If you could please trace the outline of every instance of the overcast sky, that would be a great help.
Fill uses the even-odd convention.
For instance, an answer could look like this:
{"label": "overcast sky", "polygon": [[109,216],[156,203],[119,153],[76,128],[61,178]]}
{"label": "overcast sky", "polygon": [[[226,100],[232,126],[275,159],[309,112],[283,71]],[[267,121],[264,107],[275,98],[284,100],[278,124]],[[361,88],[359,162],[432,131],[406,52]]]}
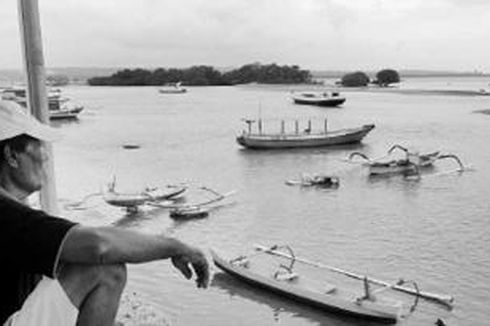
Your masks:
{"label": "overcast sky", "polygon": [[[240,66],[252,62],[287,64],[297,64],[306,69],[321,70],[375,70],[383,68],[471,71],[476,70],[490,72],[490,0],[39,0],[46,66],[52,67],[185,67],[202,64],[218,67]],[[17,8],[17,0],[0,0],[0,68],[18,68],[22,66]]]}

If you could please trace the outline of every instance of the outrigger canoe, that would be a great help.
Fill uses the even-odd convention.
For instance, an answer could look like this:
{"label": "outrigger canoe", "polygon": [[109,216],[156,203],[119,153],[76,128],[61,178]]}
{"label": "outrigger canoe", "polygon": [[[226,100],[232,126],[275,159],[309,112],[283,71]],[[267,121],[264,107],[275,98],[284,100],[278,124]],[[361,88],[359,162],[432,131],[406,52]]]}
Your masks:
{"label": "outrigger canoe", "polygon": [[420,175],[420,169],[432,167],[437,160],[446,159],[455,159],[459,166],[459,171],[463,171],[464,167],[460,159],[456,155],[450,154],[441,155],[440,151],[436,151],[424,154],[420,154],[417,152],[412,152],[400,145],[396,144],[388,152],[388,156],[396,149],[400,149],[406,153],[405,158],[400,159],[382,160],[378,159],[374,160],[369,159],[365,154],[358,152],[351,153],[348,160],[352,160],[354,157],[358,156],[365,160],[369,170],[369,174],[374,176],[385,175],[391,175],[402,174],[407,176],[414,175]]}
{"label": "outrigger canoe", "polygon": [[115,179],[108,184],[106,191],[103,192],[103,197],[106,202],[111,205],[125,208],[129,211],[137,211],[138,207],[147,203],[155,202],[174,199],[187,190],[187,187],[183,186],[167,186],[164,188],[148,188],[141,192],[135,193],[120,193],[115,190]]}
{"label": "outrigger canoe", "polygon": [[402,306],[400,302],[394,301],[383,301],[379,300],[373,301],[369,299],[357,296],[352,293],[346,293],[330,285],[325,292],[318,291],[314,291],[304,288],[293,282],[272,277],[266,277],[255,272],[245,264],[241,264],[239,260],[225,260],[212,251],[213,260],[215,265],[227,273],[247,283],[272,292],[292,300],[312,306],[323,310],[368,320],[391,324],[396,323],[401,313]]}

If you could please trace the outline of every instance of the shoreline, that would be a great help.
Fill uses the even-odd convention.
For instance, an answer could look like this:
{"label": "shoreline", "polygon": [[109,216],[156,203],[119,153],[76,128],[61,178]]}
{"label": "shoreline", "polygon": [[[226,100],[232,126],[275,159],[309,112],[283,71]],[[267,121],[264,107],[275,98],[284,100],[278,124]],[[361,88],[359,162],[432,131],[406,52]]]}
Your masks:
{"label": "shoreline", "polygon": [[351,87],[329,87],[330,90],[334,90],[342,92],[361,92],[384,93],[391,93],[413,95],[444,95],[467,96],[490,96],[490,92],[485,90],[473,90],[451,89],[403,89],[392,87],[383,88],[359,87],[349,88]]}

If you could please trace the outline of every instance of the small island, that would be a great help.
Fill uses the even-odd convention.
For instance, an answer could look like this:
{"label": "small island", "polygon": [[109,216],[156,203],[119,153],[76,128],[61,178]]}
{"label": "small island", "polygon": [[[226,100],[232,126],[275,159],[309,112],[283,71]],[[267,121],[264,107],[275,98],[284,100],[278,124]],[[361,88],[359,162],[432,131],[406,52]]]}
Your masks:
{"label": "small island", "polygon": [[140,69],[125,69],[118,71],[110,76],[102,77],[95,77],[88,79],[88,84],[92,86],[157,86],[179,82],[187,86],[212,86],[235,85],[251,83],[272,84],[291,84],[312,83],[312,74],[307,70],[300,69],[296,64],[291,66],[285,65],[281,66],[274,63],[265,65],[258,63],[243,65],[238,69],[222,72],[210,66],[193,66],[189,68],[181,69],[172,68],[168,69],[164,68],[159,68],[154,70]]}

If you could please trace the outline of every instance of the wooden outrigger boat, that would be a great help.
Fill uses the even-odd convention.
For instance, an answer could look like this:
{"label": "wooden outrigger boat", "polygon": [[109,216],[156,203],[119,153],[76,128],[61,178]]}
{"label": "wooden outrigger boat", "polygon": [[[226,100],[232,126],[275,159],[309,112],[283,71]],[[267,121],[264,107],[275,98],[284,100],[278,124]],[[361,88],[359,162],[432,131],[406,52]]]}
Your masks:
{"label": "wooden outrigger boat", "polygon": [[354,157],[358,156],[365,160],[369,170],[369,174],[374,176],[379,175],[393,175],[400,174],[408,176],[413,175],[420,175],[420,170],[424,168],[432,167],[437,160],[449,158],[456,160],[460,168],[459,171],[463,171],[464,167],[459,158],[452,154],[446,154],[442,155],[440,151],[436,151],[424,154],[420,154],[417,152],[412,152],[405,148],[399,145],[393,145],[388,152],[388,156],[396,149],[400,149],[406,153],[405,158],[399,159],[383,160],[379,159],[371,160],[365,154],[358,152],[351,153],[348,160],[352,160]]}
{"label": "wooden outrigger boat", "polygon": [[[288,246],[284,246],[289,252],[281,251],[279,246],[266,247],[257,244],[255,248],[260,252],[282,257],[290,260],[289,266],[280,265],[281,269],[271,276],[266,276],[254,271],[247,256],[243,256],[230,260],[225,260],[212,250],[212,256],[215,265],[227,273],[247,283],[275,293],[289,299],[327,311],[355,317],[365,320],[370,320],[385,323],[396,323],[402,314],[402,302],[379,298],[379,294],[386,290],[392,290],[399,291],[416,296],[415,302],[410,309],[411,313],[417,304],[419,297],[437,302],[447,307],[451,307],[453,300],[451,296],[436,294],[420,291],[415,283],[413,288],[403,286],[404,281],[400,280],[397,284],[392,284],[350,272],[297,257]],[[331,285],[327,286],[323,291],[316,291],[301,286],[301,282],[298,281],[299,276],[291,270],[295,262],[299,262],[339,273],[363,282],[364,293],[360,295],[343,290]],[[382,286],[374,291],[370,289],[371,284]]]}
{"label": "wooden outrigger boat", "polygon": [[106,203],[115,206],[126,208],[128,212],[133,212],[137,211],[139,206],[149,203],[173,199],[185,192],[187,188],[183,186],[168,186],[164,188],[146,188],[144,191],[136,193],[120,193],[115,191],[115,179],[108,184],[107,190],[103,193],[103,197]]}
{"label": "wooden outrigger boat", "polygon": [[272,149],[295,148],[304,148],[343,145],[360,142],[371,130],[375,128],[374,124],[363,125],[362,127],[342,129],[331,131],[327,130],[326,126],[327,124],[325,119],[325,129],[319,132],[313,132],[311,129],[311,121],[309,121],[308,128],[301,132],[299,131],[298,122],[295,122],[295,132],[285,133],[285,123],[281,120],[281,129],[280,133],[262,133],[262,120],[258,119],[258,132],[252,132],[251,127],[255,120],[244,120],[248,125],[248,131],[244,131],[235,139],[239,144],[247,148],[254,149]]}
{"label": "wooden outrigger boat", "polygon": [[227,273],[249,284],[272,292],[288,299],[326,311],[359,318],[376,322],[395,324],[401,313],[401,303],[394,301],[376,301],[368,300],[354,294],[343,291],[332,285],[328,285],[321,291],[316,291],[299,286],[300,282],[295,281],[299,276],[294,273],[277,273],[271,276],[266,276],[255,272],[244,256],[237,259],[229,260],[222,259],[217,253],[212,252],[212,257],[215,265]]}
{"label": "wooden outrigger boat", "polygon": [[227,193],[222,194],[207,187],[201,187],[201,189],[205,190],[213,194],[215,197],[209,200],[200,203],[192,204],[182,204],[171,207],[170,213],[170,217],[176,220],[186,220],[204,218],[208,216],[210,211],[218,208],[222,206],[215,204],[221,201],[235,193],[235,191],[231,191]]}

